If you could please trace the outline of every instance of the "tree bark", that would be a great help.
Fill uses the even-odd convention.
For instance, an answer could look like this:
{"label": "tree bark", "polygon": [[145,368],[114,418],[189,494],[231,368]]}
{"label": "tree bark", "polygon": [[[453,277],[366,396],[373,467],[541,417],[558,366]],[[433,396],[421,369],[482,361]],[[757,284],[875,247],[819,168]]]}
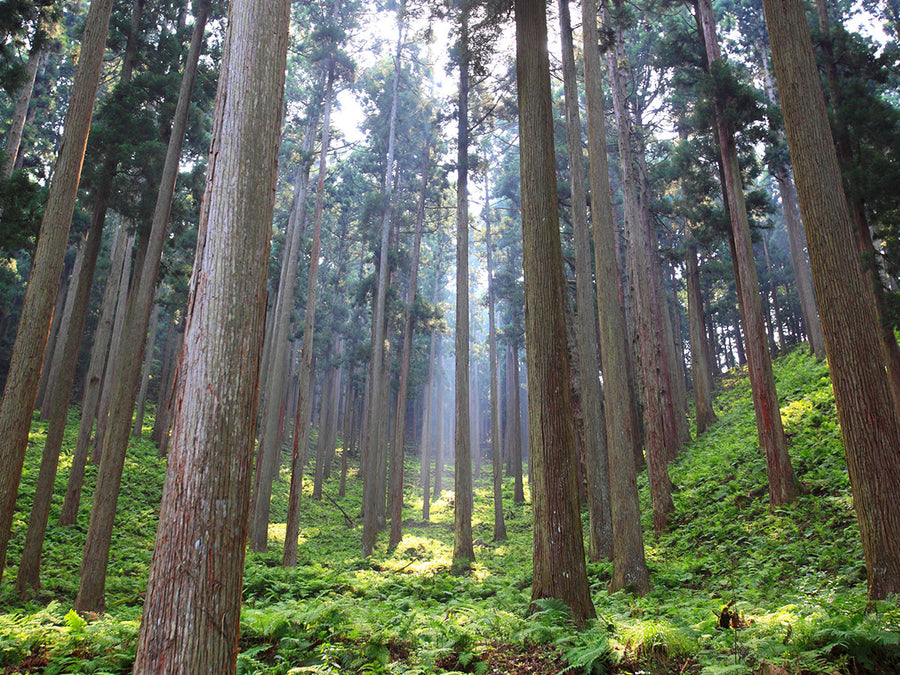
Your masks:
{"label": "tree bark", "polygon": [[68,336],[71,327],[76,294],[79,285],[79,281],[83,267],[86,244],[83,238],[78,248],[68,283],[62,312],[58,314],[59,324],[51,352],[49,345],[46,351],[44,369],[48,374],[48,379],[43,392],[43,398],[39,394],[40,413],[41,419],[49,419],[51,412],[51,407],[55,389],[59,386],[62,363]]}
{"label": "tree bark", "polygon": [[[113,237],[110,268],[105,287],[98,324],[94,334],[91,359],[85,381],[85,389],[82,401],[79,432],[68,478],[66,494],[60,516],[60,525],[74,525],[77,519],[84,474],[94,424],[97,414],[103,370],[108,354],[108,347],[114,324],[116,303],[123,276],[127,277],[130,270],[130,258],[133,236],[126,233],[124,223],[120,221],[118,229]],[[97,218],[95,213],[91,228],[104,222]]]}
{"label": "tree bark", "polygon": [[[330,121],[333,93],[334,71],[334,59],[329,57],[325,92],[322,137],[313,226],[313,238],[310,252],[304,332],[300,362],[298,388],[299,407],[298,418],[304,425],[309,416],[314,386],[311,377],[315,321],[322,220],[324,207],[324,194],[330,138]],[[299,496],[294,490],[295,486],[299,487],[302,482],[291,480],[283,559],[283,567],[294,567],[297,563],[297,539],[299,531]],[[309,436],[308,423],[306,427],[295,428],[295,433],[303,440]],[[317,460],[316,481],[321,487],[321,462]],[[302,472],[303,467],[293,463],[292,472]],[[320,432],[319,445],[323,444],[324,440]],[[326,397],[323,391],[323,404]],[[320,452],[319,459],[323,459]]]}
{"label": "tree bark", "polygon": [[108,556],[122,473],[141,372],[141,366],[156,289],[160,260],[168,223],[194,84],[210,3],[202,0],[198,6],[190,48],[186,61],[180,89],[145,255],[139,278],[132,285],[112,386],[110,410],[103,442],[101,460],[81,568],[81,585],[74,605],[78,611],[103,611],[105,606],[105,584]]}
{"label": "tree bark", "polygon": [[846,255],[853,247],[853,225],[834,148],[803,6],[798,0],[765,0],[764,5],[803,221],[806,231],[811,265],[846,456],[866,562],[869,599],[876,600],[900,592],[900,514],[895,503],[900,486],[900,423],[880,353],[877,318],[866,290],[863,269],[858,258]]}
{"label": "tree bark", "polygon": [[442,358],[442,337],[438,336],[437,350],[438,368],[435,384],[437,402],[435,408],[436,420],[435,469],[432,499],[439,499],[441,495],[444,469],[445,425],[446,415],[444,397],[443,366],[440,362]]}
{"label": "tree bark", "polygon": [[0,181],[7,181],[12,175],[22,138],[27,114],[33,91],[39,63],[45,51],[44,46],[31,49],[25,68],[24,77],[16,95],[11,121],[4,148],[3,163],[0,173]]}
{"label": "tree bark", "polygon": [[[285,397],[287,370],[284,365],[288,357],[289,327],[293,307],[301,240],[306,216],[306,203],[311,159],[305,159],[297,171],[294,186],[294,201],[286,229],[287,244],[283,255],[277,301],[270,313],[272,317],[272,329],[261,377],[265,387],[261,390],[262,410],[261,435],[257,454],[251,512],[250,549],[255,552],[266,551],[268,543],[268,526],[272,486],[278,463],[278,430],[282,404]],[[311,157],[315,142],[320,108],[316,102],[308,115],[302,149],[303,158]]]}
{"label": "tree bark", "polygon": [[686,263],[687,291],[692,363],[697,433],[705,433],[717,420],[712,404],[712,391],[713,381],[709,366],[708,345],[704,329],[703,301],[700,289],[700,279],[696,244],[692,242],[687,246]]}
{"label": "tree bark", "polygon": [[[726,119],[723,103],[717,95],[715,103],[717,130],[725,181],[724,188],[728,200],[736,253],[735,263],[739,270],[740,284],[740,298],[742,307],[749,369],[759,441],[766,455],[768,472],[770,505],[774,507],[792,502],[800,491],[800,486],[792,468],[790,458],[787,452],[770,354],[766,347],[765,327],[762,317],[760,290],[757,276],[733,130]],[[711,71],[721,59],[711,0],[698,0],[697,6],[702,26],[707,58]]]}
{"label": "tree bark", "polygon": [[64,263],[60,278],[52,315],[54,318],[51,322],[50,330],[45,351],[45,357],[42,362],[39,382],[36,397],[36,406],[41,407],[50,381],[50,371],[60,332],[60,325],[64,311],[68,288],[72,286],[68,269]]}
{"label": "tree bark", "polygon": [[382,218],[378,270],[378,280],[373,310],[372,344],[369,373],[370,387],[363,464],[363,519],[362,554],[364,558],[372,554],[377,534],[378,496],[378,467],[381,450],[379,443],[380,429],[383,419],[380,413],[380,403],[390,395],[384,386],[385,326],[385,309],[389,270],[389,243],[391,230],[393,178],[401,64],[405,27],[403,15],[398,11],[398,35],[394,60],[394,77],[392,87],[392,101],[389,119],[389,136],[383,183],[386,204]]}
{"label": "tree bark", "polygon": [[634,410],[635,398],[631,380],[620,271],[617,261],[617,249],[606,148],[607,140],[601,76],[602,72],[596,6],[594,2],[583,2],[582,7],[582,22],[584,35],[585,89],[593,232],[595,247],[595,262],[598,290],[599,338],[603,368],[607,445],[609,456],[610,503],[613,534],[613,573],[609,588],[614,591],[629,587],[636,593],[643,594],[649,590],[649,574],[645,562],[636,479],[636,453],[640,453],[634,421],[637,417]]}
{"label": "tree bark", "polygon": [[[774,168],[774,176],[779,187],[786,230],[788,234],[789,247],[793,271],[811,352],[817,359],[825,358],[824,338],[818,313],[810,266],[805,252],[806,244],[795,185],[790,169],[785,162],[780,162]],[[763,66],[764,82],[768,99],[771,104],[777,104],[777,96],[768,65],[766,50],[762,49],[761,61]]]}
{"label": "tree bark", "polygon": [[[616,37],[614,48],[606,56],[612,84],[612,95],[618,130],[618,143],[622,165],[626,228],[629,244],[630,267],[635,299],[634,315],[639,340],[640,366],[643,395],[643,428],[653,509],[654,532],[658,535],[666,528],[669,513],[674,510],[667,468],[667,462],[671,452],[669,443],[676,440],[674,430],[670,425],[667,434],[666,397],[671,395],[663,375],[666,371],[662,342],[660,317],[661,307],[657,293],[658,288],[653,278],[651,258],[657,254],[651,247],[649,229],[641,212],[643,207],[639,200],[637,171],[632,148],[632,122],[626,105],[623,67],[627,64],[624,49],[621,26],[615,25]],[[604,2],[605,19],[611,16],[608,3]]]}
{"label": "tree bark", "polygon": [[140,384],[135,411],[132,432],[133,437],[140,439],[143,427],[145,412],[147,393],[150,377],[150,372],[154,358],[154,352],[157,336],[158,320],[160,308],[158,304],[154,304],[150,319],[147,344],[144,350],[144,360],[140,376]]}
{"label": "tree bark", "polygon": [[469,394],[469,348],[468,229],[469,225],[468,206],[468,160],[469,130],[468,107],[470,58],[469,43],[469,5],[463,4],[460,18],[458,47],[459,55],[459,81],[457,126],[456,247],[456,318],[455,341],[455,374],[454,541],[453,557],[454,563],[465,567],[475,560],[471,523],[473,506]]}
{"label": "tree bark", "polygon": [[390,512],[391,526],[389,538],[389,547],[393,548],[399,544],[402,538],[403,478],[405,433],[407,422],[407,405],[410,367],[414,326],[413,310],[418,287],[418,276],[421,242],[424,225],[428,180],[431,161],[431,136],[426,144],[422,170],[422,183],[417,207],[416,224],[412,254],[402,349],[397,411],[395,419],[395,428],[391,450],[390,465],[391,469],[390,482]]}
{"label": "tree bark", "polygon": [[166,333],[166,338],[163,348],[163,355],[159,383],[156,412],[153,429],[151,433],[151,440],[159,444],[161,437],[161,430],[165,423],[168,394],[173,382],[173,376],[178,356],[175,352],[176,328],[174,317],[167,320],[168,326]]}
{"label": "tree bark", "polygon": [[571,22],[568,0],[560,0],[559,7],[565,95],[568,159],[572,193],[572,209],[575,250],[577,313],[576,333],[581,385],[588,494],[590,533],[589,555],[592,561],[611,558],[613,553],[608,458],[606,438],[604,402],[599,376],[599,353],[597,322],[597,299],[594,292],[593,273],[590,256],[591,240],[587,222],[587,193],[585,183],[580,114]]}
{"label": "tree bark", "polygon": [[231,3],[216,108],[213,138],[191,291],[171,453],[133,673],[235,673],[237,657],[242,580],[249,510],[252,453],[258,397],[259,365],[266,300],[266,286],[288,36],[290,2],[265,0],[235,0]]}
{"label": "tree bark", "polygon": [[0,578],[5,566],[7,549],[27,445],[28,435],[53,308],[61,271],[99,79],[106,42],[112,0],[93,0],[88,13],[57,162],[51,178],[47,202],[40,230],[0,408],[0,438],[4,439],[0,455]]}
{"label": "tree bark", "polygon": [[[20,597],[25,597],[28,588],[39,589],[41,554],[44,541],[63,438],[68,416],[69,401],[74,377],[94,271],[102,237],[102,222],[96,227],[92,227],[83,247],[84,256],[80,272],[77,277],[73,274],[72,284],[76,289],[73,302],[71,323],[66,335],[59,371],[59,380],[55,382],[48,432],[44,447],[24,545],[16,581],[16,590]],[[84,454],[79,468],[83,476],[84,464]]]}
{"label": "tree bark", "polygon": [[139,250],[134,250],[134,258],[132,254],[136,233],[132,231],[128,234],[127,250],[115,298],[115,308],[102,377],[99,384],[96,417],[97,422],[96,429],[91,445],[91,462],[98,465],[101,460],[103,441],[109,419],[109,412],[117,365],[122,342],[122,333],[124,329],[128,308],[129,288],[132,281],[137,275]]}
{"label": "tree bark", "polygon": [[492,241],[491,232],[492,216],[490,209],[488,176],[485,175],[485,204],[483,210],[485,225],[485,240],[488,290],[488,311],[489,333],[488,338],[490,382],[490,405],[491,423],[490,427],[492,468],[492,483],[494,508],[493,541],[502,541],[508,538],[504,518],[502,494],[503,471],[502,454],[502,439],[500,407],[500,388],[496,331]]}
{"label": "tree bark", "polygon": [[507,455],[510,459],[514,484],[514,503],[521,504],[525,503],[523,477],[523,457],[521,435],[521,428],[522,424],[520,412],[521,408],[520,396],[518,346],[510,342],[506,349],[506,379],[507,401],[507,432],[505,437]]}
{"label": "tree bark", "polygon": [[528,360],[529,416],[534,534],[532,602],[544,598],[558,598],[571,608],[573,621],[579,625],[595,615],[588,587],[575,470],[574,431],[569,390],[561,248],[558,221],[549,62],[545,4],[539,0],[515,0],[517,93],[519,106],[519,137],[522,207],[523,257],[525,280],[526,351]]}

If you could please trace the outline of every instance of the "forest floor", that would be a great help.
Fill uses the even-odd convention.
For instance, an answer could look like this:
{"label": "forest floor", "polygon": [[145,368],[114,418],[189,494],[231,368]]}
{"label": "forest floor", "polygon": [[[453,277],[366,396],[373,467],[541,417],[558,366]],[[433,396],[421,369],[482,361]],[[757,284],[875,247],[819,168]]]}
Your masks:
{"label": "forest floor", "polygon": [[[807,492],[791,506],[769,509],[764,457],[758,447],[746,371],[729,373],[718,382],[716,404],[719,423],[687,447],[670,468],[676,509],[668,533],[653,539],[646,476],[640,478],[646,549],[654,589],[645,597],[606,592],[611,563],[589,563],[588,569],[598,620],[577,631],[558,602],[543,602],[529,613],[531,574],[531,506],[513,504],[511,478],[503,486],[509,540],[493,543],[490,477],[485,470],[477,480],[473,523],[477,559],[471,570],[461,574],[451,567],[453,527],[452,474],[444,478],[445,491],[433,505],[431,523],[422,522],[417,465],[407,464],[404,539],[394,551],[386,551],[387,533],[381,533],[375,555],[361,559],[360,485],[352,469],[347,497],[337,500],[337,471],[326,484],[324,501],[311,500],[311,476],[303,499],[298,568],[285,570],[280,565],[289,477],[284,469],[276,484],[269,553],[247,555],[239,673],[674,673],[793,675],[803,673],[900,673],[900,610],[896,600],[867,607],[864,566],[826,365],[796,350],[776,361],[776,375],[791,458]],[[71,610],[96,467],[90,466],[78,527],[57,527],[58,502],[48,530],[40,594],[24,603],[16,599],[12,586],[47,425],[34,423],[6,570],[0,592],[0,673],[130,673],[164,477],[164,463],[149,440],[133,441],[128,457],[109,568],[106,615],[84,619]],[[70,453],[77,430],[77,412],[73,410],[64,451]],[[56,490],[63,495],[70,456],[63,456]],[[733,617],[728,628],[718,627],[726,604]],[[355,519],[349,528],[342,510]]]}

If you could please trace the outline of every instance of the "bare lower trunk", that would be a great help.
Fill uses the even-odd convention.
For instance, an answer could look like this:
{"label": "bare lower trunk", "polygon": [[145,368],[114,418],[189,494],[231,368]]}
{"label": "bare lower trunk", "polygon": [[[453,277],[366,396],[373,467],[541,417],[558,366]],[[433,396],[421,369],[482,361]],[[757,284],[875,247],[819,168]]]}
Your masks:
{"label": "bare lower trunk", "polygon": [[[68,416],[70,394],[74,380],[82,334],[87,312],[92,281],[102,238],[103,222],[94,221],[84,245],[84,257],[79,276],[73,278],[73,286],[77,288],[73,300],[71,324],[65,339],[58,380],[55,384],[48,431],[42,454],[41,464],[29,519],[25,543],[19,565],[16,588],[19,595],[24,597],[29,587],[37,590],[40,586],[40,569],[41,557],[63,438]],[[84,467],[84,455],[82,455],[81,473]]]}
{"label": "bare lower trunk", "polygon": [[378,280],[373,311],[372,343],[369,374],[370,382],[368,416],[366,424],[365,461],[363,469],[363,517],[362,553],[365,558],[373,552],[377,535],[378,519],[379,471],[383,449],[379,441],[382,429],[386,422],[380,413],[382,404],[389,398],[389,393],[384,386],[385,357],[385,306],[389,272],[389,243],[391,230],[393,178],[400,71],[405,27],[403,15],[398,11],[398,36],[394,60],[394,75],[392,87],[392,101],[389,122],[388,150],[385,165],[383,185],[387,203],[382,217],[378,269]]}
{"label": "bare lower trunk", "polygon": [[523,457],[521,435],[521,418],[520,413],[521,407],[520,396],[518,348],[511,343],[507,343],[506,359],[507,421],[506,448],[511,463],[514,482],[514,502],[520,504],[525,503],[523,479]]}
{"label": "bare lower trunk", "polygon": [[[627,65],[624,49],[621,27],[617,25],[615,47],[607,55],[608,68],[612,82],[612,96],[617,124],[623,177],[626,229],[629,241],[630,275],[633,279],[635,308],[633,313],[639,339],[640,371],[642,381],[643,423],[644,443],[649,471],[654,529],[657,536],[666,528],[668,516],[674,509],[667,466],[672,440],[676,437],[671,415],[667,421],[667,403],[665,399],[670,396],[665,375],[667,371],[662,343],[658,289],[654,279],[651,258],[657,254],[651,247],[648,224],[642,212],[648,207],[639,201],[637,168],[632,151],[632,122],[626,105],[623,67]],[[611,16],[610,10],[604,2],[605,17]]]}
{"label": "bare lower trunk", "polygon": [[36,405],[41,406],[50,382],[50,371],[60,332],[60,325],[64,310],[68,287],[72,285],[67,280],[67,269],[64,265],[59,282],[56,299],[54,306],[50,331],[45,351],[45,356],[41,366],[41,373],[36,396]]}
{"label": "bare lower trunk", "polygon": [[[306,214],[306,201],[311,160],[305,160],[298,169],[294,186],[294,201],[286,229],[287,244],[284,251],[277,299],[270,311],[272,325],[270,331],[271,339],[267,340],[268,348],[261,377],[265,387],[261,391],[262,419],[257,453],[251,512],[250,549],[257,552],[265,551],[268,544],[268,526],[272,484],[278,465],[278,432],[282,403],[285,396],[287,370],[284,365],[288,358],[290,316],[294,305],[294,295],[301,240]],[[303,154],[311,157],[314,146],[319,115],[317,105],[307,118],[303,146]]]}
{"label": "bare lower trunk", "polygon": [[[308,275],[305,320],[298,383],[299,410],[297,414],[303,424],[310,415],[314,384],[312,377],[313,341],[315,332],[316,301],[318,289],[318,270],[320,254],[321,228],[324,206],[324,193],[330,137],[330,122],[333,93],[334,63],[330,59],[324,99],[325,104],[323,119],[322,139],[313,226],[313,234]],[[289,496],[288,513],[283,558],[283,566],[297,566],[297,542],[299,519],[299,493],[291,492]],[[295,436],[299,435],[302,441],[311,433],[307,424],[305,428],[295,428]],[[317,460],[316,481],[321,492],[321,462]],[[323,441],[320,424],[319,446],[322,447]],[[291,486],[301,484],[292,479]],[[317,459],[324,460],[321,453]],[[260,499],[266,494],[261,491]],[[323,403],[326,394],[323,390]],[[292,472],[298,468],[293,465]]]}
{"label": "bare lower trunk", "polygon": [[150,439],[159,444],[162,434],[162,429],[168,416],[168,405],[169,391],[172,387],[178,354],[176,354],[176,327],[174,319],[169,318],[165,343],[163,349],[163,357],[160,375],[156,411],[153,428]]}
{"label": "bare lower trunk", "polygon": [[422,185],[419,196],[416,218],[416,227],[412,253],[403,342],[401,354],[401,369],[398,396],[398,404],[395,422],[395,429],[391,446],[390,474],[390,514],[391,526],[389,538],[389,548],[400,544],[402,536],[403,480],[405,432],[407,424],[407,403],[414,323],[413,309],[417,292],[421,242],[425,218],[425,211],[431,150],[431,143],[429,137],[422,169]]}
{"label": "bare lower trunk", "polygon": [[507,533],[504,518],[502,494],[502,485],[503,477],[499,371],[495,317],[495,305],[493,271],[493,257],[491,231],[492,215],[489,208],[489,190],[488,177],[485,175],[485,205],[483,210],[485,223],[485,239],[488,286],[488,309],[489,331],[488,339],[490,388],[490,426],[492,469],[492,481],[494,510],[493,541],[501,541],[507,539]]}

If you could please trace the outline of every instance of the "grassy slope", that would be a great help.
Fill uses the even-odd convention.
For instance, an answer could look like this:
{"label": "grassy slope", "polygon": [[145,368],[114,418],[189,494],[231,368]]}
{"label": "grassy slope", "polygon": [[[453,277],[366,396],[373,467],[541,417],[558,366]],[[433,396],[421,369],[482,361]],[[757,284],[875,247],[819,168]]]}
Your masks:
{"label": "grassy slope", "polygon": [[[421,496],[411,488],[418,472],[409,465],[405,539],[395,551],[387,553],[383,534],[373,558],[359,559],[361,527],[348,528],[335,504],[304,497],[298,569],[280,568],[288,478],[284,472],[276,486],[270,553],[247,557],[240,673],[426,673],[452,671],[506,673],[600,672],[809,673],[900,671],[898,605],[882,604],[866,615],[864,570],[826,367],[795,351],[775,364],[793,465],[810,491],[790,507],[769,511],[763,458],[757,446],[749,387],[743,374],[732,374],[722,383],[716,405],[721,422],[690,446],[671,468],[677,510],[669,534],[646,543],[654,590],[645,598],[605,593],[610,563],[588,565],[599,620],[581,633],[567,623],[564,608],[549,601],[530,617],[530,508],[512,504],[511,484],[504,486],[509,542],[492,544],[489,475],[478,480],[473,526],[478,560],[470,574],[456,576],[452,569],[452,495],[447,490],[432,508],[432,524],[421,523]],[[139,441],[129,450],[108,581],[108,615],[88,623],[70,611],[88,514],[72,529],[55,527],[56,511],[51,516],[41,595],[25,605],[14,598],[11,587],[16,569],[8,568],[0,592],[0,666],[6,672],[129,672],[155,528],[155,504],[159,502],[164,466],[149,441]],[[45,425],[34,424],[19,505],[24,509],[32,492]],[[15,564],[24,538],[26,513],[17,514],[9,558]],[[358,514],[362,493],[354,474],[342,508],[352,516]],[[716,628],[722,606],[733,599],[737,629]],[[647,533],[651,531],[646,480],[641,486]],[[62,494],[68,458],[64,457],[56,490]],[[333,497],[337,495],[336,475],[325,489]]]}

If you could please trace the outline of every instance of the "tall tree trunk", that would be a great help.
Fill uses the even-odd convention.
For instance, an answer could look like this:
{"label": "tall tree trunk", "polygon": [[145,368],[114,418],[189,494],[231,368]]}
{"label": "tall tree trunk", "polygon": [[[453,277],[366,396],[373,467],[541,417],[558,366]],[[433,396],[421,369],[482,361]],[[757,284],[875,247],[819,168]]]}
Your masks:
{"label": "tall tree trunk", "polygon": [[[900,412],[900,350],[893,328],[885,319],[887,311],[879,265],[867,219],[865,204],[862,196],[852,182],[844,181],[844,190],[854,225],[856,246],[863,262],[863,269],[868,281],[867,288],[872,300],[880,327],[878,335],[884,362],[887,370],[895,404]],[[828,6],[824,0],[816,0],[819,28],[822,39],[822,48],[826,80],[834,122],[833,130],[839,163],[845,172],[850,172],[855,163],[853,143],[845,123],[839,111],[844,99],[834,54]]]}
{"label": "tall tree trunk", "polygon": [[143,427],[147,394],[157,335],[159,313],[160,309],[159,304],[154,304],[150,319],[147,344],[144,350],[144,360],[140,377],[140,384],[135,411],[132,432],[133,437],[140,439]]}
{"label": "tall tree trunk", "polygon": [[599,337],[603,368],[607,446],[609,454],[610,505],[613,531],[613,573],[609,588],[614,591],[629,587],[639,594],[649,591],[649,574],[645,562],[636,479],[636,453],[640,453],[634,421],[637,417],[634,410],[635,398],[631,380],[620,271],[617,261],[617,249],[606,148],[607,142],[601,75],[602,71],[599,47],[599,35],[595,2],[584,2],[581,7],[584,38],[585,89],[592,214],[598,294]]}
{"label": "tall tree trunk", "polygon": [[[43,44],[31,50],[25,68],[24,77],[16,94],[11,121],[4,148],[2,169],[0,167],[0,181],[7,181],[12,175],[22,138],[27,114],[33,91],[39,64],[45,50]],[[36,30],[42,30],[39,26]]]}
{"label": "tall tree trunk", "polygon": [[379,404],[390,395],[384,387],[385,325],[385,308],[389,271],[389,243],[391,230],[393,179],[397,116],[399,100],[399,85],[405,26],[401,5],[397,18],[398,35],[394,60],[394,77],[392,87],[392,100],[389,118],[389,136],[383,183],[386,204],[382,218],[378,270],[378,280],[373,311],[372,343],[369,373],[370,384],[363,470],[363,519],[362,554],[365,558],[373,552],[377,533],[378,489],[377,480],[379,459],[381,452],[378,441],[382,421]]}
{"label": "tall tree trunk", "polygon": [[435,469],[432,499],[439,499],[441,495],[444,469],[445,425],[446,416],[444,396],[443,370],[441,345],[443,339],[439,334],[437,346],[438,369],[435,384],[437,402],[435,407],[436,421]]}
{"label": "tall tree trunk", "polygon": [[[740,299],[742,307],[749,369],[759,441],[766,455],[768,473],[770,503],[772,507],[792,502],[801,488],[792,468],[790,458],[787,452],[770,355],[766,347],[765,325],[762,319],[761,299],[753,253],[733,129],[727,120],[723,103],[717,95],[715,103],[717,129],[725,181],[724,189],[728,199],[736,252],[735,262],[739,269],[740,285]],[[698,0],[697,6],[703,30],[707,58],[711,71],[721,59],[711,0]]]}
{"label": "tall tree trunk", "polygon": [[488,314],[489,332],[488,336],[490,391],[490,408],[491,422],[490,426],[492,469],[492,481],[494,510],[493,541],[502,541],[508,538],[504,518],[502,495],[503,469],[502,460],[502,440],[500,406],[500,388],[495,317],[495,299],[494,295],[492,239],[491,234],[492,215],[490,209],[488,175],[485,175],[485,204],[483,210],[485,225],[485,240],[488,290]]}
{"label": "tall tree trunk", "polygon": [[194,83],[209,9],[209,1],[201,1],[198,6],[190,48],[185,65],[164,166],[140,277],[132,285],[119,353],[116,360],[108,423],[103,439],[101,461],[81,567],[81,583],[75,606],[80,611],[103,611],[105,604],[105,579],[114,518],[141,370],[141,365],[156,288],[160,260],[169,218]]}
{"label": "tall tree trunk", "polygon": [[575,241],[576,294],[577,298],[577,345],[581,384],[582,406],[584,413],[584,433],[590,521],[590,556],[593,561],[611,558],[613,553],[608,459],[603,398],[599,375],[599,353],[597,322],[597,299],[594,292],[590,234],[587,221],[587,195],[585,183],[580,114],[571,22],[568,0],[560,0],[559,7],[565,95],[568,160],[571,183],[573,226]]}
{"label": "tall tree trunk", "polygon": [[[324,194],[330,138],[330,120],[333,94],[334,68],[334,58],[329,56],[324,102],[322,139],[313,226],[313,237],[310,251],[304,331],[300,362],[298,387],[299,407],[298,417],[304,425],[309,416],[314,385],[311,376],[314,336],[322,219],[324,207]],[[283,557],[283,567],[294,567],[297,563],[297,541],[299,530],[299,494],[293,490],[300,487],[301,481],[291,480]],[[302,439],[308,436],[309,428],[295,428],[294,434]],[[321,487],[320,464],[317,460],[316,475],[317,481]],[[292,472],[302,472],[303,467],[292,462]],[[324,441],[320,432],[319,445]],[[326,398],[323,390],[323,403]]]}
{"label": "tall tree trunk", "polygon": [[7,548],[24,461],[32,413],[35,402],[41,366],[62,266],[100,74],[112,4],[112,0],[92,0],[86,21],[59,153],[50,183],[49,191],[15,341],[0,409],[0,438],[5,439],[0,452],[0,577],[5,566]]}
{"label": "tall tree trunk", "polygon": [[545,4],[539,0],[515,0],[516,57],[522,208],[523,252],[526,310],[526,349],[528,362],[529,416],[534,534],[532,601],[555,597],[571,607],[573,620],[579,625],[595,615],[588,587],[576,482],[572,412],[568,383],[568,363],[562,278],[562,257],[558,221],[549,62]]}
{"label": "tall tree trunk", "polygon": [[429,355],[429,377],[425,384],[424,400],[424,409],[420,447],[420,487],[422,491],[422,520],[427,523],[430,518],[430,500],[432,448],[434,444],[433,426],[434,416],[432,411],[434,406],[435,358],[435,347],[436,337],[433,333],[430,338]]}
{"label": "tall tree trunk", "polygon": [[97,421],[96,430],[91,446],[91,461],[95,464],[99,464],[108,420],[115,375],[122,342],[122,336],[127,315],[130,283],[137,277],[138,251],[132,256],[132,249],[134,248],[135,232],[131,231],[129,235],[127,251],[116,296],[115,310],[103,374],[98,392],[98,400],[96,417]]}
{"label": "tall tree trunk", "polygon": [[235,673],[237,659],[242,579],[247,528],[259,365],[266,300],[266,288],[287,46],[290,3],[267,0],[235,0],[231,3],[217,100],[212,149],[192,283],[175,429],[133,673]]}
{"label": "tall tree trunk", "polygon": [[68,293],[68,288],[72,286],[69,270],[64,263],[60,278],[52,315],[54,318],[51,322],[50,330],[45,351],[45,355],[41,367],[41,372],[36,397],[36,405],[41,406],[50,382],[50,371],[60,332],[60,326]]}
{"label": "tall tree trunk", "polygon": [[704,319],[703,302],[700,289],[700,279],[696,244],[692,242],[687,246],[686,262],[687,292],[691,349],[697,433],[704,433],[717,419],[712,406],[712,375],[709,368],[708,345],[704,329]]}
{"label": "tall tree trunk", "polygon": [[523,456],[521,436],[520,395],[518,347],[514,343],[508,342],[506,350],[506,380],[507,402],[507,422],[506,445],[507,455],[510,459],[514,481],[514,502],[520,504],[525,503],[523,479]]}
{"label": "tall tree trunk", "polygon": [[431,158],[431,139],[430,135],[425,150],[422,171],[422,183],[417,207],[416,224],[412,254],[402,350],[397,412],[395,420],[395,430],[391,446],[390,507],[391,528],[389,538],[389,547],[393,548],[400,543],[402,536],[403,478],[405,433],[407,420],[407,402],[414,322],[413,310],[418,287],[418,272],[422,234],[424,226],[428,180]]}
{"label": "tall tree trunk", "polygon": [[867,292],[861,262],[846,253],[853,249],[853,223],[842,187],[840,168],[830,136],[829,123],[802,4],[796,0],[764,0],[764,6],[799,197],[833,385],[853,495],[866,562],[869,599],[876,600],[900,592],[900,514],[896,506],[896,496],[900,490],[900,464],[897,460],[897,450],[900,446],[900,421],[881,358],[876,315]]}
{"label": "tall tree trunk", "polygon": [[60,381],[60,374],[67,338],[71,327],[76,294],[83,265],[86,246],[83,238],[78,248],[67,286],[62,312],[58,314],[59,325],[55,333],[52,351],[49,344],[45,356],[44,370],[49,374],[42,398],[39,391],[38,401],[41,419],[49,419],[54,392]]}
{"label": "tall tree trunk", "polygon": [[[786,228],[788,235],[790,255],[804,322],[807,332],[811,353],[819,359],[825,358],[824,338],[818,313],[810,268],[805,251],[806,243],[801,220],[795,184],[787,162],[781,161],[774,168],[774,175],[779,188]],[[774,105],[778,102],[774,84],[769,70],[766,49],[762,49],[761,54],[766,92],[769,102]]]}
{"label": "tall tree trunk", "polygon": [[457,244],[455,358],[455,378],[454,491],[454,563],[466,566],[475,559],[471,523],[473,505],[469,396],[469,348],[468,229],[469,225],[468,206],[468,178],[469,126],[468,105],[470,56],[469,45],[469,5],[463,4],[460,18],[458,46],[459,56],[459,77],[457,135],[456,237]]}
{"label": "tall tree trunk", "polygon": [[[252,551],[261,552],[267,549],[272,482],[277,471],[278,457],[278,433],[282,402],[285,396],[287,371],[284,365],[288,357],[290,317],[294,306],[294,296],[301,241],[306,215],[306,203],[311,159],[305,159],[297,170],[294,185],[294,199],[286,230],[287,243],[283,255],[277,300],[270,312],[272,324],[263,363],[264,367],[261,376],[264,387],[261,391],[262,409],[261,435],[257,454],[251,507],[250,546]],[[320,107],[315,102],[307,117],[302,150],[303,157],[311,157],[315,143]]]}
{"label": "tall tree trunk", "polygon": [[[632,151],[632,122],[626,105],[623,67],[627,64],[624,49],[621,27],[617,24],[615,46],[607,55],[608,68],[612,82],[612,96],[617,123],[622,170],[626,225],[629,239],[630,268],[634,286],[635,305],[634,314],[639,338],[640,364],[643,387],[643,426],[650,481],[654,528],[657,535],[665,529],[669,515],[674,509],[671,494],[671,485],[666,466],[670,451],[668,443],[674,438],[674,428],[667,434],[666,403],[663,397],[670,396],[663,375],[666,370],[663,351],[660,314],[661,306],[657,293],[658,288],[653,278],[651,258],[657,253],[651,247],[649,230],[641,212],[642,206],[639,200],[637,168]],[[604,2],[605,17],[612,17],[608,2]]]}
{"label": "tall tree trunk", "polygon": [[[85,389],[82,401],[79,431],[68,478],[66,494],[60,516],[60,525],[74,525],[77,519],[85,468],[87,462],[93,428],[97,413],[105,363],[108,356],[108,348],[114,325],[119,290],[130,271],[130,259],[133,235],[127,233],[124,221],[120,220],[118,229],[113,238],[110,269],[104,292],[98,324],[95,332],[91,358],[85,381]],[[96,224],[101,222],[95,218],[92,227]]]}
{"label": "tall tree trunk", "polygon": [[163,356],[159,381],[157,403],[153,429],[151,433],[151,440],[159,444],[162,434],[161,430],[168,415],[167,408],[168,393],[172,386],[174,373],[178,356],[175,351],[176,335],[176,326],[174,318],[169,318],[165,343],[163,349]]}

